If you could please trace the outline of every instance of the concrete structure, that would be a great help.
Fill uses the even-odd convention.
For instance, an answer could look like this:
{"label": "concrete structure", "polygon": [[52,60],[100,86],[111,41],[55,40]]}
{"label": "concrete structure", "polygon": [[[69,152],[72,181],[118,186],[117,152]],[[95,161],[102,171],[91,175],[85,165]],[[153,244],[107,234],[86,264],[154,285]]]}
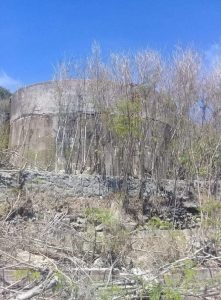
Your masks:
{"label": "concrete structure", "polygon": [[[10,139],[9,146],[11,150],[15,150],[16,155],[13,156],[12,163],[17,166],[21,167],[25,165],[35,168],[53,171],[58,171],[63,170],[67,173],[82,173],[86,171],[91,174],[95,173],[103,175],[116,176],[121,175],[124,161],[122,158],[122,149],[119,145],[118,140],[111,137],[109,129],[110,125],[106,114],[108,106],[114,107],[115,100],[124,99],[124,91],[122,91],[120,85],[113,82],[101,82],[78,80],[65,80],[63,81],[52,81],[33,85],[20,89],[12,96],[11,103],[10,130]],[[140,170],[138,157],[139,155],[137,148],[137,153],[133,153],[130,158],[129,163],[133,171],[134,175],[139,175]]]}
{"label": "concrete structure", "polygon": [[93,105],[87,96],[88,83],[76,80],[69,80],[60,82],[56,81],[52,81],[33,85],[18,90],[13,96],[11,102],[10,131],[10,148],[14,149],[18,152],[18,156],[15,157],[15,163],[20,165],[26,163],[42,167],[53,165],[54,167],[55,144],[55,140],[58,133],[58,118],[59,114],[65,111],[93,115],[94,111]]}

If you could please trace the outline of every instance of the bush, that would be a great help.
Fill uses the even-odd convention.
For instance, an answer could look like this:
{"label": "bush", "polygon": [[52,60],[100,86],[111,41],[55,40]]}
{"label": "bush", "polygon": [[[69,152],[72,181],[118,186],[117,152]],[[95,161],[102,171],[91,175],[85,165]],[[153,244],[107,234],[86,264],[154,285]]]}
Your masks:
{"label": "bush", "polygon": [[0,100],[2,100],[10,98],[11,94],[12,95],[10,91],[2,87],[0,87]]}

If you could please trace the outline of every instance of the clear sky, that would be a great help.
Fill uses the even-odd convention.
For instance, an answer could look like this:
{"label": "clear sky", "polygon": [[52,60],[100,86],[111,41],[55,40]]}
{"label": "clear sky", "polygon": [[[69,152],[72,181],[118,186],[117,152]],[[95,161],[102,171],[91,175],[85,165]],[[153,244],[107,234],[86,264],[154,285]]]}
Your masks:
{"label": "clear sky", "polygon": [[209,60],[221,53],[221,0],[0,0],[0,84],[13,90],[20,85],[51,79],[53,72],[53,65],[64,56],[84,57],[89,53],[91,44],[95,40],[100,43],[104,56],[112,51],[133,51],[147,47],[151,47],[166,53],[172,49],[175,44],[188,45],[193,45],[199,50],[204,52]]}

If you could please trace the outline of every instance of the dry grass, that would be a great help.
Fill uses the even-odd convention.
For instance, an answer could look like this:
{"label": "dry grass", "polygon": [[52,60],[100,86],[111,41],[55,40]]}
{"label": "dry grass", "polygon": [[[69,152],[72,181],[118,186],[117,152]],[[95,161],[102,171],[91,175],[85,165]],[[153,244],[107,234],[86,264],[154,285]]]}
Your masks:
{"label": "dry grass", "polygon": [[[0,252],[0,282],[2,277],[8,285],[19,282],[17,287],[5,291],[1,281],[1,287],[7,297],[15,293],[19,295],[18,290],[23,288],[30,280],[32,285],[49,284],[51,279],[59,281],[58,288],[53,295],[49,290],[42,298],[38,296],[33,299],[66,299],[65,297],[72,299],[99,299],[95,287],[94,278],[99,278],[100,284],[108,285],[112,280],[111,273],[103,278],[96,273],[92,276],[89,270],[102,266],[109,269],[122,268],[128,273],[132,274],[134,270],[142,270],[157,277],[167,267],[194,255],[198,248],[197,244],[202,240],[199,229],[194,231],[160,230],[155,228],[131,227],[131,223],[135,223],[133,216],[125,214],[122,210],[122,199],[120,195],[114,195],[106,199],[96,198],[76,198],[68,197],[64,199],[48,192],[36,193],[14,190],[9,201],[1,202]],[[97,231],[96,227],[100,224],[102,219],[103,228]],[[16,213],[6,221],[6,217],[12,212]],[[130,206],[136,207],[137,203],[136,198]],[[28,270],[29,278],[25,272],[21,270]],[[33,282],[33,276],[39,277]],[[18,280],[18,275],[25,277]],[[26,207],[29,202],[29,211]],[[3,266],[5,273],[1,272]],[[30,217],[30,212],[35,214]],[[91,211],[93,215],[88,215]]]}

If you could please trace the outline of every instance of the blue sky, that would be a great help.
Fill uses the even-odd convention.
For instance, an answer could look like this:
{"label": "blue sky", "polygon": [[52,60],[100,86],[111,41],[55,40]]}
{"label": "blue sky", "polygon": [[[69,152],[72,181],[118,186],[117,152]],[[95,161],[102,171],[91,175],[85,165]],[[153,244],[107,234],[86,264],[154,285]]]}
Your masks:
{"label": "blue sky", "polygon": [[75,58],[85,57],[90,51],[91,44],[95,40],[99,42],[105,56],[112,51],[132,51],[149,47],[155,48],[165,54],[171,51],[176,44],[187,45],[192,45],[205,54],[209,61],[221,53],[221,0],[0,0],[0,84],[15,91],[18,86],[51,79],[53,74],[53,65],[64,56],[71,56]]}

